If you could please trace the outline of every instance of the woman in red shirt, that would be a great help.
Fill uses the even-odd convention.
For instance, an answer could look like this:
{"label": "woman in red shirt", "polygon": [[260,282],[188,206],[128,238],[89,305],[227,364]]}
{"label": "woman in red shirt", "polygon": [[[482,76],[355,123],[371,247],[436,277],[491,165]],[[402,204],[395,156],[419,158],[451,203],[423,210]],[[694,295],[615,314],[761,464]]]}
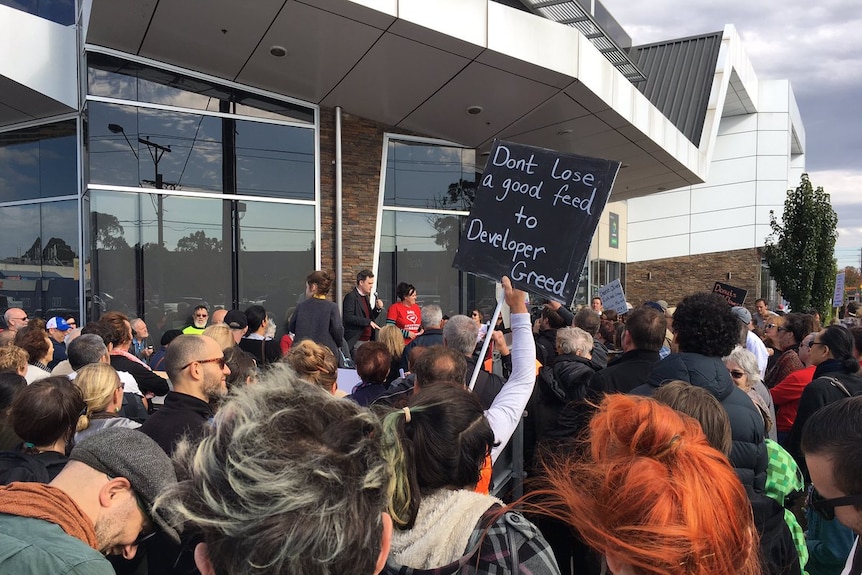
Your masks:
{"label": "woman in red shirt", "polygon": [[387,325],[394,325],[400,329],[404,338],[405,344],[418,336],[422,332],[421,323],[421,309],[416,303],[417,295],[415,287],[411,284],[400,282],[396,289],[396,295],[400,301],[392,304],[389,309],[387,315]]}

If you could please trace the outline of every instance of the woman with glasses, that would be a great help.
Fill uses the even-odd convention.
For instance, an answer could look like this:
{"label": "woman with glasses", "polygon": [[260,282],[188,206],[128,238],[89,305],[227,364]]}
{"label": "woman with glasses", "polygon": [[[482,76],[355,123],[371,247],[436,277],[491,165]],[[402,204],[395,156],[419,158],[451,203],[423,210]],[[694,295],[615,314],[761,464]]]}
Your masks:
{"label": "woman with glasses", "polygon": [[860,367],[858,361],[853,357],[854,341],[848,329],[839,325],[832,325],[818,333],[811,342],[809,361],[815,366],[814,379],[806,387],[801,396],[796,418],[793,424],[788,442],[788,449],[802,468],[807,481],[809,477],[800,446],[803,428],[808,419],[817,411],[826,405],[844,398],[862,393],[862,378],[858,374]]}
{"label": "woman with glasses", "polygon": [[776,346],[780,353],[771,367],[768,365],[764,381],[767,388],[772,388],[793,372],[805,368],[798,355],[799,345],[807,334],[814,331],[814,320],[812,316],[799,313],[791,313],[783,316],[783,324],[779,325],[773,317],[772,323],[767,324],[767,336],[778,345]]}
{"label": "woman with glasses", "polygon": [[804,369],[793,372],[769,391],[774,403],[776,411],[776,424],[778,436],[778,441],[781,445],[786,447],[792,426],[796,418],[800,398],[806,386],[812,381],[817,366],[811,365],[810,356],[811,345],[818,332],[812,332],[805,337],[800,345],[798,354],[801,361],[806,366]]}
{"label": "woman with glasses", "polygon": [[102,363],[97,363],[84,366],[75,373],[74,384],[80,388],[86,405],[85,413],[78,420],[75,437],[76,442],[91,434],[103,429],[110,427],[139,428],[141,424],[125,417],[118,415],[122,408],[124,387],[116,370],[108,364]]}
{"label": "woman with glasses", "polygon": [[727,356],[722,359],[736,386],[745,391],[759,411],[764,421],[764,434],[774,441],[777,441],[777,434],[775,426],[775,410],[768,391],[762,384],[759,369],[756,358],[753,353],[744,348],[738,346]]}

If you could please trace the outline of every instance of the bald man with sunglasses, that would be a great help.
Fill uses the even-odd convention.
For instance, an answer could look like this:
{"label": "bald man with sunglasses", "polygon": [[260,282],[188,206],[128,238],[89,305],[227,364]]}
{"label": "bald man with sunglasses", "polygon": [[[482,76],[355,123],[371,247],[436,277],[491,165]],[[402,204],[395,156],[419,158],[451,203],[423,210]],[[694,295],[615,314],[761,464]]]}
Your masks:
{"label": "bald man with sunglasses", "polygon": [[204,427],[214,414],[213,404],[227,394],[226,377],[231,373],[225,362],[222,349],[214,339],[201,335],[182,335],[174,339],[168,349],[165,360],[166,371],[174,388],[166,395],[164,405],[148,418],[140,430],[156,441],[168,455],[172,455],[176,445],[181,437],[186,436],[194,440],[202,434]]}

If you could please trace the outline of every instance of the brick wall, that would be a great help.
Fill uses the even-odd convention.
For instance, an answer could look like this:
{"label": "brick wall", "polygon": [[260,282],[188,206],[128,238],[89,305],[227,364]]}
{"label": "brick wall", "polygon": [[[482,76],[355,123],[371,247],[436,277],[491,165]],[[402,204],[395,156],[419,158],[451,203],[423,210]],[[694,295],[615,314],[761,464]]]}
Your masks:
{"label": "brick wall", "polygon": [[[404,133],[391,127],[348,114],[342,113],[342,139],[343,235],[342,242],[344,270],[341,280],[344,293],[353,288],[358,270],[373,269],[374,243],[377,221],[377,213],[384,132]],[[320,121],[321,175],[321,252],[323,269],[335,270],[335,110],[322,108]]]}
{"label": "brick wall", "polygon": [[[636,262],[627,264],[625,293],[629,302],[637,306],[647,301],[661,299],[667,301],[669,305],[674,306],[685,296],[695,292],[712,291],[715,281],[725,283],[748,290],[745,302],[750,311],[754,309],[754,302],[760,295],[761,265],[761,256],[757,248]],[[727,276],[729,271],[732,275],[730,280]]]}

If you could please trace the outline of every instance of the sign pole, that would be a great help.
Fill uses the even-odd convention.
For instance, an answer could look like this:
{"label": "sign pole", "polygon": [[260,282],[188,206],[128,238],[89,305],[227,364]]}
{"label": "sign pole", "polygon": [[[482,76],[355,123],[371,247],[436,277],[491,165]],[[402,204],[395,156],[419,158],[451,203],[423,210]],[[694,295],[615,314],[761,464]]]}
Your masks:
{"label": "sign pole", "polygon": [[500,316],[504,302],[504,298],[502,293],[499,294],[496,308],[490,322],[488,330],[484,339],[480,353],[469,382],[468,388],[471,392],[473,390],[480,371],[492,337],[492,333],[498,317]]}

